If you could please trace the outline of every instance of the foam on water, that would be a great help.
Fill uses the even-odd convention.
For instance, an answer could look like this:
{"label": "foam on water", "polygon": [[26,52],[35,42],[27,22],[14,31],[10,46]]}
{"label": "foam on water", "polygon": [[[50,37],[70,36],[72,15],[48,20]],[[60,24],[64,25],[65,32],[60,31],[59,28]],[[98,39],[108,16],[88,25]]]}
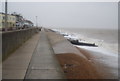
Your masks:
{"label": "foam on water", "polygon": [[[108,42],[103,40],[105,39],[90,38],[93,36],[89,37],[88,36],[81,33],[81,34],[77,32],[77,33],[73,31],[73,32],[68,30],[60,29],[52,29],[55,31],[59,32],[61,34],[65,34],[69,36],[65,36],[63,37],[74,39],[78,39],[80,41],[90,43],[94,43],[100,47],[106,48],[107,49],[111,52],[119,54],[118,53],[118,42],[115,42],[117,41],[117,37],[116,39],[113,39],[108,36],[108,39],[113,40],[114,40],[114,42]],[[103,31],[102,33],[101,37],[102,36],[104,36]],[[103,37],[101,38],[105,38],[106,41],[107,37]],[[98,33],[97,35],[99,35],[98,37],[100,37],[100,35]],[[112,32],[111,36],[113,34]],[[110,35],[109,33],[108,35]],[[114,36],[116,36],[115,34]],[[107,30],[106,29],[106,31],[107,31]],[[86,32],[87,32],[87,31],[86,30]],[[97,32],[97,31],[96,30],[96,32]],[[104,30],[104,32],[105,32],[105,31]],[[116,33],[117,33],[117,32],[116,31]],[[91,35],[92,35],[92,34],[91,33]],[[106,36],[106,35],[105,34],[105,36]],[[113,36],[113,38],[114,38],[114,37]]]}
{"label": "foam on water", "polygon": [[[106,74],[111,74],[113,78],[118,78],[118,68],[119,70],[118,63],[118,53],[117,49],[118,49],[117,45],[119,44],[115,43],[117,44],[113,43],[114,44],[110,43],[107,43],[103,40],[93,38],[89,37],[88,37],[83,34],[76,33],[63,30],[56,30],[60,32],[59,33],[63,34],[63,33],[68,35],[68,38],[70,38],[74,39],[74,37],[79,39],[80,40],[84,41],[82,42],[87,42],[91,43],[93,42],[99,45],[98,46],[98,47],[83,46],[77,45],[73,45],[79,48],[81,49],[79,50],[83,50],[86,51],[86,54],[93,56],[89,58],[89,61],[93,63],[97,63],[99,65],[95,67],[99,70],[101,69],[99,68],[103,68],[101,72],[102,73],[108,75]],[[81,52],[82,54],[82,51]],[[84,53],[83,54],[84,56]]]}
{"label": "foam on water", "polygon": [[101,54],[106,55],[117,57],[118,57],[118,54],[113,53],[109,51],[108,50],[101,47],[94,47],[82,46],[74,45],[80,48],[82,48],[86,49],[90,51],[96,52],[100,52]]}

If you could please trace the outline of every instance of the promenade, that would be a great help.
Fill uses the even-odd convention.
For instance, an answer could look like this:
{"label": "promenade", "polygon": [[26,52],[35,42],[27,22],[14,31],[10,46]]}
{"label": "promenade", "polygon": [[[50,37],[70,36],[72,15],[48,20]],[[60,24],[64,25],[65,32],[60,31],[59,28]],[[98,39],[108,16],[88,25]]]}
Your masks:
{"label": "promenade", "polygon": [[[8,54],[8,57],[3,61],[2,68],[2,77],[3,81],[10,80],[12,81],[13,79],[16,80],[16,79],[21,81],[34,80],[39,80],[39,79],[43,80],[50,79],[54,79],[58,80],[60,79],[62,80],[71,79],[113,79],[113,81],[117,81],[118,75],[118,63],[117,56],[115,55],[110,55],[106,53],[108,52],[103,53],[102,51],[98,52],[99,51],[96,51],[101,49],[98,47],[86,47],[87,49],[81,46],[79,47],[78,45],[77,47],[72,44],[66,39],[61,35],[48,29],[41,28],[43,29],[37,33],[32,35],[27,41],[23,42],[21,46],[16,50],[10,54]],[[21,33],[16,35],[19,37],[20,35],[21,37],[22,38],[23,33]],[[28,36],[28,35],[30,32],[27,34],[23,36]],[[20,41],[21,39],[17,39],[17,41]],[[10,42],[7,44],[11,46]],[[14,41],[10,41],[13,43],[14,43]],[[14,38],[11,39],[14,40]]]}
{"label": "promenade", "polygon": [[6,59],[3,63],[3,70],[2,68],[3,72],[3,79],[65,79],[64,73],[63,72],[56,58],[53,50],[51,46],[45,31],[43,28],[42,31],[39,33],[35,35],[30,39],[26,42],[18,49]]}

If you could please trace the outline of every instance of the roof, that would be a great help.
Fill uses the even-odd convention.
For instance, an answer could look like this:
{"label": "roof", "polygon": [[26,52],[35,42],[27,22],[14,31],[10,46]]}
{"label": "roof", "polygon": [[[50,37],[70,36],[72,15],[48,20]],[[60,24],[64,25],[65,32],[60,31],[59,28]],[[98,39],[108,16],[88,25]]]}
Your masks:
{"label": "roof", "polygon": [[27,22],[33,24],[30,20],[24,20]]}
{"label": "roof", "polygon": [[[4,14],[5,16],[5,13],[1,12],[0,13],[0,14]],[[6,14],[8,15],[15,16],[11,14],[10,14]]]}

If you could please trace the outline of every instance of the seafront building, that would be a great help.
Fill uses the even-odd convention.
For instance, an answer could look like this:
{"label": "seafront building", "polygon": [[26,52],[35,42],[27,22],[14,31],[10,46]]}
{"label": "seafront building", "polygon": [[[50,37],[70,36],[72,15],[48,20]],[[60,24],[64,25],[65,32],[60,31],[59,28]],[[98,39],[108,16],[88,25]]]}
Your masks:
{"label": "seafront building", "polygon": [[24,16],[20,16],[22,15],[16,13],[15,11],[12,15],[14,15],[16,18],[16,27],[19,28],[24,26],[24,22],[26,20],[22,17]]}
{"label": "seafront building", "polygon": [[24,23],[24,27],[30,26],[28,27],[33,27],[33,23],[29,20],[25,20]]}
{"label": "seafront building", "polygon": [[[12,14],[7,14],[7,29],[19,29],[32,27],[35,25],[29,20],[24,19],[23,16],[19,15],[21,14],[14,13]],[[5,13],[0,13],[0,30],[4,30],[5,28]]]}
{"label": "seafront building", "polygon": [[[16,26],[16,16],[12,15],[13,14],[8,14],[7,17],[7,27],[8,29]],[[0,13],[0,29],[4,29],[5,27],[5,13]]]}

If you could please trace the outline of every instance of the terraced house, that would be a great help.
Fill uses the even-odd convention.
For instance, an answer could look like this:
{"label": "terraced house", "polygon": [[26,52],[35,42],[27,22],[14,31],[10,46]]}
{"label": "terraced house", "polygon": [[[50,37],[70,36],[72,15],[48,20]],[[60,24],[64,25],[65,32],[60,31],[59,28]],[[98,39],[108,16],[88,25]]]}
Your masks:
{"label": "terraced house", "polygon": [[[16,16],[9,14],[7,14],[7,27],[8,29],[13,28],[16,26]],[[0,29],[4,29],[5,27],[5,14],[4,13],[0,13]]]}

